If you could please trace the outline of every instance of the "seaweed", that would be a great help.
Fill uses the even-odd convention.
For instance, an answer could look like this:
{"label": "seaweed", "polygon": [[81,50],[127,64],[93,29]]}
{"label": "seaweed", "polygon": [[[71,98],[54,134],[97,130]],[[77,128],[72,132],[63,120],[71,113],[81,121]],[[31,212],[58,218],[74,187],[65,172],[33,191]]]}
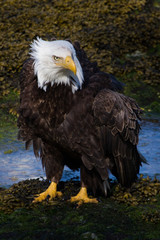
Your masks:
{"label": "seaweed", "polygon": [[[54,36],[58,39],[70,39],[71,41],[78,40],[86,51],[89,57],[93,61],[97,61],[102,70],[113,74],[119,79],[126,83],[125,93],[130,96],[135,98],[141,106],[148,110],[160,112],[160,106],[159,102],[160,94],[160,87],[159,83],[160,71],[159,61],[160,53],[160,48],[159,41],[160,37],[159,18],[160,14],[159,9],[160,5],[159,1],[146,0],[134,1],[123,0],[123,1],[110,0],[106,1],[81,1],[61,0],[57,1],[43,0],[28,1],[22,0],[2,0],[0,4],[1,10],[1,23],[0,27],[1,33],[0,39],[1,45],[0,67],[1,71],[0,76],[0,99],[3,99],[14,91],[19,93],[18,77],[23,63],[28,56],[29,46],[33,39],[39,36],[47,40],[51,40]],[[18,104],[18,93],[17,96],[17,103],[10,106],[8,103],[3,101],[3,108],[6,108],[10,114],[16,116]]]}

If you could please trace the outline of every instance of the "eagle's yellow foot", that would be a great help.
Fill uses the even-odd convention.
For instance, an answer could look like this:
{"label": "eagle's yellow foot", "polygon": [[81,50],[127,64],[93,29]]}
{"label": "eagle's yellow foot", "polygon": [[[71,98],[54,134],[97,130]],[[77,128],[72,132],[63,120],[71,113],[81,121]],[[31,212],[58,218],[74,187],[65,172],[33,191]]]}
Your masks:
{"label": "eagle's yellow foot", "polygon": [[40,202],[46,199],[48,195],[50,196],[49,200],[51,200],[57,196],[57,197],[61,197],[62,195],[62,193],[58,191],[57,190],[57,184],[55,182],[51,182],[50,186],[48,188],[45,192],[42,192],[42,193],[37,196],[39,197],[34,198],[33,203],[38,202]]}
{"label": "eagle's yellow foot", "polygon": [[77,195],[73,197],[72,196],[70,201],[73,202],[78,201],[78,205],[82,204],[83,203],[98,203],[97,199],[95,198],[89,198],[87,193],[87,189],[84,187],[82,187]]}

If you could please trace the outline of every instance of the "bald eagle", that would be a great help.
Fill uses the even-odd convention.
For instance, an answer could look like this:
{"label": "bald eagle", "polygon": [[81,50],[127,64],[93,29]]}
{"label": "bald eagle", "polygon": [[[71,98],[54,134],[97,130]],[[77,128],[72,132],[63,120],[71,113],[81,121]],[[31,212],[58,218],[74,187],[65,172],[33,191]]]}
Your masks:
{"label": "bald eagle", "polygon": [[143,157],[137,150],[138,138],[140,126],[138,121],[140,117],[141,110],[133,99],[118,92],[122,89],[122,84],[111,75],[100,71],[96,63],[91,63],[77,41],[72,45],[71,41],[61,40],[45,41],[40,38],[38,38],[32,42],[30,50],[30,57],[24,64],[20,76],[20,102],[18,124],[19,129],[18,138],[25,141],[27,150],[32,143],[35,156],[40,157],[47,177],[51,182],[47,190],[34,199],[33,202],[39,202],[44,200],[49,194],[50,200],[63,194],[57,190],[57,185],[61,178],[65,164],[71,169],[80,169],[81,183],[81,187],[79,193],[75,196],[71,197],[71,202],[76,201],[81,202],[97,202],[97,198],[89,198],[87,194],[87,189],[91,188],[94,194],[100,190],[106,195],[109,188],[108,178],[110,171],[123,186],[130,187],[137,177],[141,163],[145,161]]}

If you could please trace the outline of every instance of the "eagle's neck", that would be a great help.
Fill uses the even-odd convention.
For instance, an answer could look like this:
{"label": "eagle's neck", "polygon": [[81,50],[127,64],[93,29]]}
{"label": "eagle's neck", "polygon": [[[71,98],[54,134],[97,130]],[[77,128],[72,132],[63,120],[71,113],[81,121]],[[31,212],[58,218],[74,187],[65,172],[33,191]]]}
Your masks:
{"label": "eagle's neck", "polygon": [[50,68],[50,70],[49,70],[42,66],[41,68],[37,67],[35,62],[34,70],[35,68],[35,74],[36,72],[37,76],[38,87],[43,89],[45,91],[47,90],[47,86],[50,84],[52,87],[55,83],[55,85],[64,84],[66,87],[66,85],[70,85],[70,77],[66,70],[65,69],[62,71],[56,71],[56,69]]}

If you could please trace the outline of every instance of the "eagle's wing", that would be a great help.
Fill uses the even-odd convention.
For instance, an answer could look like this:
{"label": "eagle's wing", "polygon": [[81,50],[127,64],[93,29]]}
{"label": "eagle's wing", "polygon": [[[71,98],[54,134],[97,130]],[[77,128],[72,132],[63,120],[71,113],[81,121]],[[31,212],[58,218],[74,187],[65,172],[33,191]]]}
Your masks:
{"label": "eagle's wing", "polygon": [[[18,137],[18,139],[25,140],[23,141],[28,141],[33,138],[33,133],[26,123],[26,117],[30,114],[29,107],[28,108],[30,98],[24,94],[25,88],[30,85],[31,81],[32,83],[34,79],[33,60],[31,59],[27,59],[24,64],[21,71],[19,79],[20,87],[20,100],[19,115],[17,124],[19,128]],[[32,95],[32,90],[31,93]]]}
{"label": "eagle's wing", "polygon": [[40,123],[39,116],[37,112],[34,110],[36,109],[34,105],[32,100],[37,97],[36,96],[36,92],[38,89],[37,87],[36,78],[34,73],[34,69],[33,60],[30,58],[25,61],[19,77],[20,87],[21,91],[20,92],[20,99],[19,116],[17,121],[17,125],[19,129],[18,135],[18,139],[21,140],[25,141],[27,150],[32,143],[35,155],[37,156],[40,154],[38,154],[40,147],[41,142],[39,138],[35,135],[35,124]]}
{"label": "eagle's wing", "polygon": [[132,182],[136,179],[142,161],[144,160],[137,150],[138,138],[139,131],[140,127],[138,120],[140,117],[141,110],[138,106],[134,100],[119,93],[112,91],[108,89],[103,89],[105,90],[101,90],[95,98],[93,104],[93,112],[95,119],[97,127],[104,129],[105,135],[104,139],[106,151],[106,156],[109,157],[109,164],[111,172],[115,175],[122,184],[126,186],[130,186]]}

